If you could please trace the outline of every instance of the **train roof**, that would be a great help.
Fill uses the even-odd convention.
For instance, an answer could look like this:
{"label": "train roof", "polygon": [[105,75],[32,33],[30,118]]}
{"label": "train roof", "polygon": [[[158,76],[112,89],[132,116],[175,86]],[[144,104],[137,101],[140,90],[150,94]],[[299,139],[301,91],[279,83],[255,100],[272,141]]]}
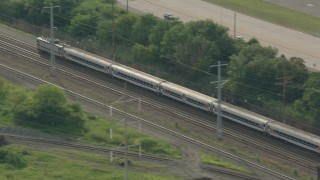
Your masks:
{"label": "train roof", "polygon": [[170,88],[172,90],[181,92],[186,95],[188,95],[203,101],[206,102],[211,103],[217,100],[214,98],[209,96],[198,92],[187,88],[173,83],[167,81],[167,82],[162,83],[161,86],[166,88]]}
{"label": "train roof", "polygon": [[[61,47],[65,45],[67,45],[58,39],[54,39],[54,43],[56,46],[60,46]],[[37,37],[37,40],[40,40],[45,42],[49,44],[50,44],[51,39],[50,38],[42,37]]]}
{"label": "train roof", "polygon": [[[266,123],[271,121],[275,121],[273,119],[266,117],[250,111],[233,105],[228,103],[222,102],[221,105],[222,109],[230,111],[235,113],[240,116],[243,116],[248,117],[252,120],[253,120]],[[216,103],[215,106],[217,105]]]}
{"label": "train roof", "polygon": [[116,64],[112,65],[112,68],[117,68],[115,69],[120,70],[124,72],[129,73],[136,76],[143,77],[146,79],[150,79],[148,80],[153,81],[159,83],[165,81],[165,80],[155,76],[149,74],[135,69],[124,65],[119,64]]}
{"label": "train roof", "polygon": [[313,141],[314,142],[318,144],[316,145],[320,145],[320,137],[314,134],[306,132],[297,128],[293,127],[277,121],[273,121],[273,122],[268,123],[269,126],[277,129],[287,133],[291,135],[299,136],[300,137],[304,139],[308,139]]}
{"label": "train roof", "polygon": [[93,62],[96,62],[101,64],[108,65],[108,66],[115,63],[114,61],[104,58],[100,56],[95,55],[86,51],[73,47],[69,46],[67,46],[64,48],[65,52],[70,53],[74,55],[82,57]]}

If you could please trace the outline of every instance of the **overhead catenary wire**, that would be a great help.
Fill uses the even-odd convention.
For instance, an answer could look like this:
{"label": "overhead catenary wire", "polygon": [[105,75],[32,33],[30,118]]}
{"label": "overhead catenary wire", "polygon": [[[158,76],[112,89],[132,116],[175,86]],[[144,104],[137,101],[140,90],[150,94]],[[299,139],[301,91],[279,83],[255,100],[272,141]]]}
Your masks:
{"label": "overhead catenary wire", "polygon": [[[234,82],[239,84],[243,86],[244,86],[258,90],[271,94],[276,95],[280,94],[275,92],[274,92],[263,89],[262,88],[254,87],[250,85],[244,84],[245,83]],[[184,81],[191,84],[195,83],[194,82],[186,80]],[[208,75],[210,75],[214,76],[216,75],[206,72],[204,72]],[[178,77],[167,73],[164,74],[166,74],[174,77]],[[21,21],[26,23],[25,21],[13,18],[13,19]],[[153,68],[152,68],[153,70],[155,69]],[[163,73],[162,71],[161,73]]]}
{"label": "overhead catenary wire", "polygon": [[[193,66],[190,66],[187,64],[179,62],[179,63],[176,61],[163,55],[158,53],[152,52],[162,57],[165,57],[165,59],[169,60],[177,65],[183,65],[181,66],[186,67],[194,70],[199,71],[203,73],[208,75],[212,75],[213,76],[215,74],[212,74],[207,71],[202,70],[197,68]],[[121,38],[135,45],[139,45],[145,49],[146,50],[150,52],[148,48],[146,48],[142,45],[128,39],[119,34],[116,33],[114,34]],[[24,3],[19,1],[14,1],[23,4],[30,7],[39,10],[37,11],[42,11],[42,9],[36,7],[29,4]],[[96,29],[99,27],[94,27],[90,25],[83,23],[76,22],[79,24],[85,26],[89,28],[93,28]],[[71,19],[61,16],[57,14],[54,14],[54,16],[61,18],[65,20],[71,21]],[[49,14],[51,12],[43,11]],[[109,32],[109,33],[113,33],[111,29]],[[254,80],[253,78],[250,80]],[[256,81],[258,81],[257,79]]]}
{"label": "overhead catenary wire", "polygon": [[[244,86],[258,90],[265,92],[270,94],[279,95],[279,93],[274,92],[263,89],[249,85],[242,83],[235,82],[237,83],[243,86]],[[206,72],[208,71],[203,71],[192,66],[188,66],[188,68],[196,70],[200,70],[200,72],[202,72],[208,75],[213,75],[213,74]],[[134,44],[141,45],[128,39],[120,35],[118,36],[122,38],[123,38],[129,42]],[[88,27],[97,29],[97,27],[94,27],[86,24],[80,23],[80,24]],[[42,9],[26,4],[24,5],[26,5],[36,9],[40,11]],[[62,18],[66,20],[72,20],[67,18],[66,18],[62,16],[56,15],[55,16]],[[175,62],[176,64],[176,61],[175,60],[171,59],[170,60]],[[177,65],[181,65],[183,66],[185,65],[180,63]],[[161,54],[156,53],[156,54],[161,55]],[[167,56],[166,59],[168,59]],[[110,32],[111,34],[111,31]]]}
{"label": "overhead catenary wire", "polygon": [[[281,94],[272,92],[270,91],[266,91],[263,89],[258,88],[251,86],[243,84],[241,84],[241,85],[253,88],[258,89],[265,92],[272,94],[278,95],[279,96],[283,96]],[[189,80],[189,82],[190,82],[190,81]],[[316,112],[316,111],[315,110],[315,112]]]}

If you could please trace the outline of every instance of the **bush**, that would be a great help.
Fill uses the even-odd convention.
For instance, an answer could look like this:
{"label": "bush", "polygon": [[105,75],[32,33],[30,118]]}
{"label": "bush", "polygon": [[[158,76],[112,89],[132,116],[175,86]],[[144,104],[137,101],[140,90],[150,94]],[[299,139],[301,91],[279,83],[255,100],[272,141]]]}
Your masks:
{"label": "bush", "polygon": [[22,154],[15,152],[11,152],[7,150],[0,150],[0,163],[7,164],[8,164],[14,167],[15,168],[23,168],[27,166],[27,162],[26,161],[23,157]]}

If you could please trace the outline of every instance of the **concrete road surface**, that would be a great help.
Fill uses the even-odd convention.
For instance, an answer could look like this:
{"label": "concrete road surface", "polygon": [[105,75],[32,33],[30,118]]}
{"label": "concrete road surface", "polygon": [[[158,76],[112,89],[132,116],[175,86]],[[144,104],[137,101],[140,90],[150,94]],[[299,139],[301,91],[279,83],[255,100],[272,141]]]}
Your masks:
{"label": "concrete road surface", "polygon": [[[150,13],[160,17],[169,12],[180,18],[184,22],[195,20],[211,19],[215,22],[229,28],[231,36],[236,29],[236,35],[241,36],[245,39],[255,37],[260,41],[262,45],[275,47],[279,50],[279,54],[283,54],[287,57],[302,57],[306,62],[306,66],[313,69],[320,70],[320,38],[307,34],[273,24],[260,20],[241,14],[237,13],[236,18],[236,28],[234,28],[234,12],[212,4],[199,0],[128,0],[129,7],[143,12]],[[127,5],[127,0],[118,0],[119,4]],[[275,1],[279,3],[282,0],[268,0],[271,1]],[[292,0],[294,1],[298,2],[301,0]],[[316,5],[320,5],[319,3],[315,3]],[[291,0],[287,0],[285,1],[290,2]],[[316,2],[316,0],[310,0]]]}

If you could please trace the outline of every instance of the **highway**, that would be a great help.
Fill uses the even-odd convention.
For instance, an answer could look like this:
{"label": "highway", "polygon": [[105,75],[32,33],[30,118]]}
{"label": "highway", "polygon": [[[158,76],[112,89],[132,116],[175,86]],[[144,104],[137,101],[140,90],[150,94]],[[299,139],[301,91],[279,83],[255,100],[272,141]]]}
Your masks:
{"label": "highway", "polygon": [[[283,54],[287,57],[300,57],[304,59],[306,63],[305,64],[311,69],[320,70],[320,38],[307,34],[267,22],[251,17],[238,13],[236,14],[236,35],[242,37],[247,40],[253,37],[257,38],[262,45],[276,47],[279,51],[279,55]],[[152,14],[161,17],[166,13],[171,13],[178,17],[181,21],[186,22],[194,20],[198,20],[211,19],[215,22],[229,28],[232,36],[234,33],[234,12],[230,10],[199,0],[128,0],[129,8]],[[127,0],[117,0],[120,4],[125,5],[127,4]]]}

